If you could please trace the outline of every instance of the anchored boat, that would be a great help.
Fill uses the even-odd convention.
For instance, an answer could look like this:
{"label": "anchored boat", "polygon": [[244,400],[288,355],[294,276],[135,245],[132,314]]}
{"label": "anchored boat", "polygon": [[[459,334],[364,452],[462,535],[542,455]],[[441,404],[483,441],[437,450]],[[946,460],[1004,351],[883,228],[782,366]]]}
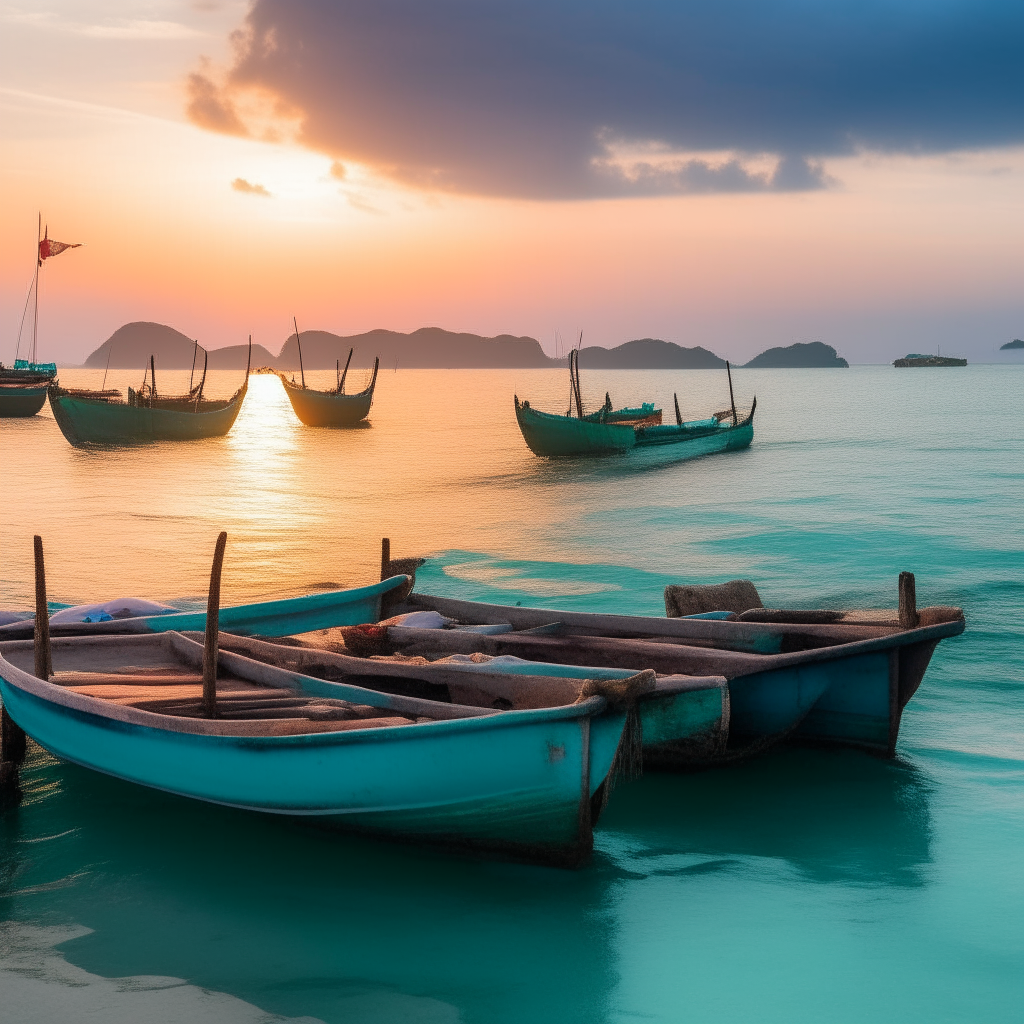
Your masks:
{"label": "anchored boat", "polygon": [[[216,653],[215,713],[210,718],[204,701],[204,646],[177,633],[166,633],[156,637],[65,638],[52,641],[50,670],[45,680],[33,674],[35,646],[31,641],[0,644],[0,692],[6,712],[23,731],[55,756],[134,783],[209,802],[410,839],[494,850],[518,858],[574,866],[587,857],[592,845],[592,802],[614,763],[627,711],[598,693],[566,690],[561,704],[505,711],[407,697],[341,681],[326,681],[256,661],[225,650]],[[382,673],[380,679],[401,689],[402,677]],[[440,682],[444,669],[418,673]],[[488,677],[487,684],[496,693],[503,677]]]}
{"label": "anchored boat", "polygon": [[737,412],[733,396],[731,369],[727,363],[731,408],[701,420],[684,421],[675,396],[676,425],[661,424],[661,411],[648,404],[637,410],[613,411],[607,394],[605,405],[596,413],[584,414],[580,388],[577,352],[570,352],[571,403],[569,412],[563,416],[542,412],[514,396],[516,418],[525,441],[534,454],[542,457],[629,454],[632,461],[647,463],[694,458],[718,452],[745,448],[752,442],[756,397],[747,413],[741,417]]}
{"label": "anchored boat", "polygon": [[368,386],[358,393],[344,394],[345,383],[354,350],[350,349],[344,372],[340,370],[340,360],[336,367],[336,390],[323,391],[307,388],[303,368],[300,336],[296,322],[295,327],[300,365],[301,384],[292,383],[283,373],[279,376],[297,417],[307,426],[341,428],[356,426],[368,416],[372,403],[379,366],[379,357],[375,359],[372,375]]}
{"label": "anchored boat", "polygon": [[[232,427],[247,393],[249,369],[248,364],[244,384],[228,400],[212,400],[204,397],[208,360],[207,354],[201,381],[186,394],[166,397],[158,393],[155,377],[155,361],[152,356],[147,371],[150,376],[138,390],[129,387],[127,400],[122,400],[118,391],[91,392],[51,386],[49,396],[51,408],[62,433],[72,445],[95,444],[127,444],[165,440],[193,440],[225,435]],[[249,347],[251,364],[251,336]]]}

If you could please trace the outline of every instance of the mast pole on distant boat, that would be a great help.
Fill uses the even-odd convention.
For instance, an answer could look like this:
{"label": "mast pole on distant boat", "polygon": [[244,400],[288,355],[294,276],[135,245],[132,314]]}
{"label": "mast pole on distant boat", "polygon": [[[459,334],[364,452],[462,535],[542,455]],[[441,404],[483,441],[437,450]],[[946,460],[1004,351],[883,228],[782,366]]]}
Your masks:
{"label": "mast pole on distant boat", "polygon": [[197,357],[198,347],[198,341],[196,338],[195,343],[194,352],[192,368],[190,374],[189,392],[190,394],[193,386],[194,372]]}
{"label": "mast pole on distant boat", "polygon": [[112,343],[108,347],[108,356],[106,362],[105,370],[101,386],[101,391],[104,390],[110,363],[112,351]]}
{"label": "mast pole on distant boat", "polygon": [[40,212],[38,216],[37,232],[36,263],[34,285],[34,303],[33,336],[30,360],[30,364],[35,364],[37,353],[38,305],[39,307],[39,271],[41,264],[41,260],[39,256],[40,250],[39,248],[41,240],[40,235],[42,229]]}
{"label": "mast pole on distant boat", "polygon": [[737,425],[738,421],[733,392],[733,386],[731,378],[731,370],[729,361],[727,360],[726,362],[729,385],[731,407],[732,413],[733,426]]}
{"label": "mast pole on distant boat", "polygon": [[299,332],[297,325],[297,318],[293,317],[293,322],[295,329],[297,344],[300,366],[300,372],[303,390],[306,388],[306,384],[304,374],[303,363],[301,349],[301,342]]}
{"label": "mast pole on distant boat", "polygon": [[343,393],[348,370],[353,355],[354,349],[350,347],[350,352],[347,359],[345,370],[341,375],[338,387],[339,393]]}
{"label": "mast pole on distant boat", "polygon": [[251,350],[252,346],[251,333],[248,337],[248,345],[247,368],[244,384],[247,388],[247,385],[251,369]]}
{"label": "mast pole on distant boat", "polygon": [[157,391],[155,381],[155,358],[153,354],[151,354],[150,364],[151,370],[151,407],[157,396]]}

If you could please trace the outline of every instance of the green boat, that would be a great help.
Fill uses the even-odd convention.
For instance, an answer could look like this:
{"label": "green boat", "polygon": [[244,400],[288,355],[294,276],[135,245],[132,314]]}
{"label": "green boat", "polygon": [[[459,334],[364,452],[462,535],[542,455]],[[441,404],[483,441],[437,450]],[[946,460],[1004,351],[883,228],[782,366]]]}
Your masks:
{"label": "green boat", "polygon": [[228,400],[212,400],[202,397],[207,372],[205,363],[201,382],[182,396],[160,397],[155,382],[155,362],[151,356],[149,369],[152,375],[150,384],[144,382],[139,391],[129,387],[127,400],[120,400],[118,392],[83,393],[53,385],[49,388],[49,400],[55,419],[65,437],[72,445],[99,444],[126,444],[166,440],[193,440],[225,435],[232,428],[247,391],[249,366],[243,384]]}
{"label": "green boat", "polygon": [[49,382],[35,383],[27,383],[0,378],[0,418],[11,418],[30,417],[36,415],[45,403]]}
{"label": "green boat", "polygon": [[[587,455],[630,455],[632,461],[644,464],[688,459],[748,447],[753,440],[753,421],[756,408],[756,397],[747,413],[741,417],[736,411],[729,364],[730,409],[700,420],[683,421],[677,397],[675,401],[676,425],[661,424],[661,413],[648,403],[638,409],[613,412],[607,394],[604,407],[597,413],[585,414],[580,396],[578,366],[570,355],[570,373],[576,414],[559,415],[538,411],[514,395],[516,418],[526,444],[534,454],[541,457],[569,457]],[[629,420],[628,413],[640,414]]]}

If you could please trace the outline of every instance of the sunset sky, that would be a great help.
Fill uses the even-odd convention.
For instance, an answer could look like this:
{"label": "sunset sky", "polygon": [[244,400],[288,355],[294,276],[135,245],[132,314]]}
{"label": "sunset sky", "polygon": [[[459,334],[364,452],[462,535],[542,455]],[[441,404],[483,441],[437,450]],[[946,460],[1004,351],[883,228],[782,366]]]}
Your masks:
{"label": "sunset sky", "polygon": [[43,274],[39,356],[77,364],[125,321],[164,321],[213,349],[252,337],[276,353],[297,315],[300,327],[350,334],[378,327],[407,331],[429,325],[484,334],[532,335],[553,355],[556,334],[608,346],[644,336],[706,347],[740,362],[771,345],[822,339],[853,362],[883,362],[909,351],[936,351],[991,362],[1000,344],[1024,335],[1024,5],[996,0],[833,0],[588,3],[377,0],[256,0],[255,4],[209,0],[40,0],[0,4],[0,360],[11,361],[31,270],[38,210],[56,239],[85,244],[46,263]]}

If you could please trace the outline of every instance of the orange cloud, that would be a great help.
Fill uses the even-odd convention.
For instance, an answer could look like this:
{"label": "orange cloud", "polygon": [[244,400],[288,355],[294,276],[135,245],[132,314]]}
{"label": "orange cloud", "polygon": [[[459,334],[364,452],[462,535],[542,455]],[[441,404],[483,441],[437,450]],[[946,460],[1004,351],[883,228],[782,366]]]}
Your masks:
{"label": "orange cloud", "polygon": [[271,193],[261,184],[256,183],[252,183],[240,177],[233,180],[231,186],[233,190],[247,194],[256,195],[264,197],[271,197]]}
{"label": "orange cloud", "polygon": [[187,80],[188,102],[186,109],[186,115],[190,121],[202,128],[226,134],[246,137],[251,134],[239,117],[231,101],[221,93],[216,84],[204,74],[197,72],[189,75]]}

